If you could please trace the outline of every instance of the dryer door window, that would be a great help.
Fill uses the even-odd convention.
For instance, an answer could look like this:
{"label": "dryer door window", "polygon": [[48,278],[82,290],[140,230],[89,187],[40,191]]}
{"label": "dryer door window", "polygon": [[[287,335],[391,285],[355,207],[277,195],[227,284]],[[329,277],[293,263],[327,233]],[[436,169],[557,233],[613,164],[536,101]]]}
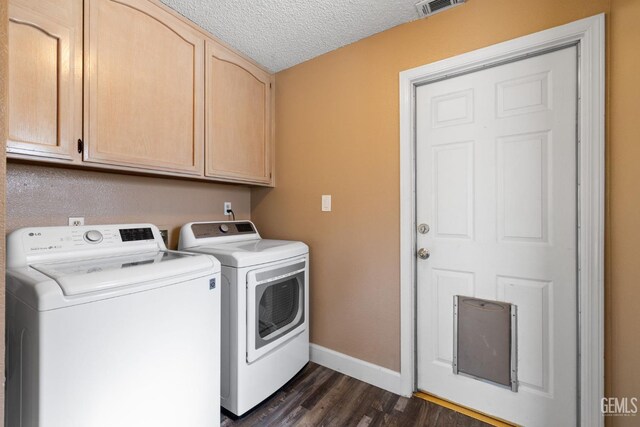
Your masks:
{"label": "dryer door window", "polygon": [[304,321],[303,301],[304,295],[304,272],[300,272],[294,276],[256,286],[256,300],[259,301],[256,314],[257,324],[256,348],[260,348],[280,336]]}
{"label": "dryer door window", "polygon": [[297,260],[297,262],[272,267],[272,269],[249,273],[248,282],[248,310],[247,314],[248,326],[247,342],[248,346],[247,361],[253,361],[306,328],[305,298],[306,290],[306,260]]}

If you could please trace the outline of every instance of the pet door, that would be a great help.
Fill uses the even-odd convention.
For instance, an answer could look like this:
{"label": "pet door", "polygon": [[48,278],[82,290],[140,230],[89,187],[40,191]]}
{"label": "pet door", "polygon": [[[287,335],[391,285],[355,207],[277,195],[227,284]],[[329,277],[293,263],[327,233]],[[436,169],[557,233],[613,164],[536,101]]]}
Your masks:
{"label": "pet door", "polygon": [[454,374],[460,374],[497,385],[506,387],[517,393],[517,306],[508,303],[461,296],[454,296],[454,329],[453,370]]}

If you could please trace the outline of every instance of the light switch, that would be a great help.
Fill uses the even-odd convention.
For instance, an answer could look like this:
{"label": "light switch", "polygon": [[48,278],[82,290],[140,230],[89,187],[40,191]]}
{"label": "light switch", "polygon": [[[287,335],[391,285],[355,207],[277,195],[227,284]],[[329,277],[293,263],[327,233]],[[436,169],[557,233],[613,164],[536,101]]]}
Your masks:
{"label": "light switch", "polygon": [[324,212],[328,212],[332,210],[331,203],[331,195],[322,195],[322,211]]}

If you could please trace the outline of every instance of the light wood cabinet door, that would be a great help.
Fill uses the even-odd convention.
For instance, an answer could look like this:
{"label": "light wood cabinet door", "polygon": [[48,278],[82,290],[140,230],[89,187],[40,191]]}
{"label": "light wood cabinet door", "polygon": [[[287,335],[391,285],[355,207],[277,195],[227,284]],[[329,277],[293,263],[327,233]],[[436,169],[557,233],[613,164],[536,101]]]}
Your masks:
{"label": "light wood cabinet door", "polygon": [[9,157],[37,156],[72,161],[77,139],[82,137],[82,73],[82,0],[12,0],[9,4],[9,36],[8,113],[9,119],[7,149]]}
{"label": "light wood cabinet door", "polygon": [[203,175],[204,118],[204,40],[201,34],[179,19],[156,5],[145,0],[85,0],[85,161],[144,169],[168,171],[181,174]]}
{"label": "light wood cabinet door", "polygon": [[206,76],[206,107],[207,113],[205,158],[206,156],[206,176],[232,181],[272,185],[273,135],[273,76],[217,43],[207,40]]}

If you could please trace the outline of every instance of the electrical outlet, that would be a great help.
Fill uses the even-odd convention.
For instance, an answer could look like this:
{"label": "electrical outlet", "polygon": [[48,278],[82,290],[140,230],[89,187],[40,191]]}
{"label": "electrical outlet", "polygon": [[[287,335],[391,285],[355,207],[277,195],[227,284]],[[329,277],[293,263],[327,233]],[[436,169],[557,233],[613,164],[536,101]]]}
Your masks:
{"label": "electrical outlet", "polygon": [[160,233],[166,247],[167,246],[168,248],[168,242],[169,244],[168,238],[169,240],[168,230],[164,229],[160,229]]}
{"label": "electrical outlet", "polygon": [[68,225],[71,226],[80,226],[84,225],[84,217],[68,217]]}
{"label": "electrical outlet", "polygon": [[231,202],[224,202],[224,215],[230,215],[230,212],[228,211],[232,210],[232,207]]}

